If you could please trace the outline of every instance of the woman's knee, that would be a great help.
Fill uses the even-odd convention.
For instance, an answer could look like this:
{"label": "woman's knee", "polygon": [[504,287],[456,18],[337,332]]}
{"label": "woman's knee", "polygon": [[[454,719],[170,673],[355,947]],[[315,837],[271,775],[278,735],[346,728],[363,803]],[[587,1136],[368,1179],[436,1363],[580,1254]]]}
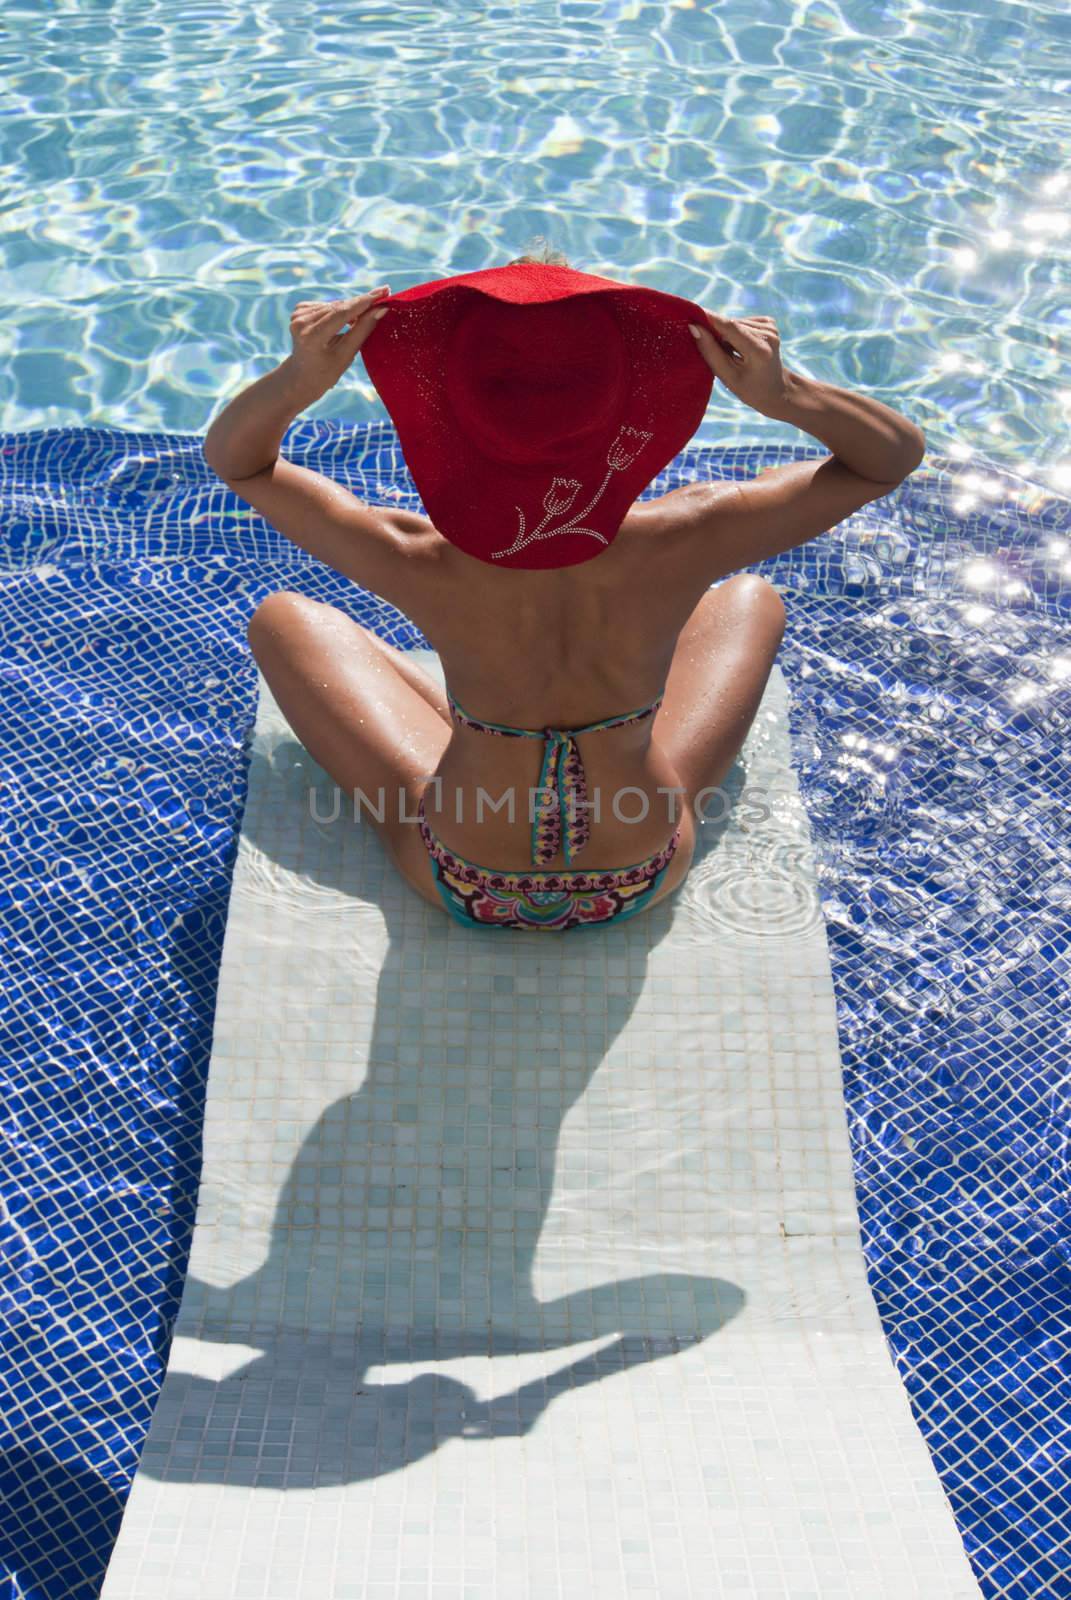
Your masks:
{"label": "woman's knee", "polygon": [[271,593],[259,603],[248,620],[246,631],[247,639],[254,652],[269,645],[283,634],[292,630],[295,625],[307,620],[319,609],[320,603],[293,591],[282,590]]}
{"label": "woman's knee", "polygon": [[760,620],[762,625],[777,634],[778,638],[783,634],[786,621],[786,609],[781,596],[773,585],[759,574],[751,573],[738,573],[723,583],[713,592],[721,594],[750,624]]}

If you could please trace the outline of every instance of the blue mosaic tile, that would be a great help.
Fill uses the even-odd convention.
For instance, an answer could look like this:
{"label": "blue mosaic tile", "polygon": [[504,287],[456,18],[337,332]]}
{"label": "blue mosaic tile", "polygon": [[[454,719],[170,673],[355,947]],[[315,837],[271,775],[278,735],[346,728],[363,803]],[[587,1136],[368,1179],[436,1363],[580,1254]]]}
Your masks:
{"label": "blue mosaic tile", "polygon": [[[215,991],[257,693],[244,625],[262,596],[283,586],[338,604],[403,647],[426,642],[400,614],[290,546],[206,469],[197,437],[69,429],[0,436],[0,775],[3,785],[0,903],[5,978],[0,1020],[4,1131],[0,1278],[1,1559],[19,1600],[87,1600],[97,1595],[160,1386],[187,1262],[200,1167],[200,1137]],[[780,660],[791,689],[794,753],[812,826],[837,991],[846,1097],[868,1273],[891,1350],[986,1596],[1071,1595],[1058,1555],[1068,1515],[1066,1326],[1071,1302],[1065,1074],[1068,901],[1069,548],[1067,500],[998,469],[984,470],[985,495],[944,461],[809,545],[761,566],[787,599],[790,622]],[[420,508],[389,423],[357,428],[306,420],[289,431],[285,452],[375,502]],[[813,450],[688,450],[647,489],[648,498],[695,477],[742,477]]]}

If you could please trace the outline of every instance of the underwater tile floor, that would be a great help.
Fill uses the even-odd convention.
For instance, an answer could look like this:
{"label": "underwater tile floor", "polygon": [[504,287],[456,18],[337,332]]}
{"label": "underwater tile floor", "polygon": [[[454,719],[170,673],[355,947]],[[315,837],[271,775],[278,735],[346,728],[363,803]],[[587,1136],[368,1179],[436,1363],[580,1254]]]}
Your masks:
{"label": "underwater tile floor", "polygon": [[860,1248],[830,968],[804,812],[789,761],[786,686],[777,668],[731,782],[767,797],[704,826],[685,888],[652,912],[597,936],[470,933],[419,899],[395,874],[370,827],[330,817],[333,788],[294,739],[263,683],[222,961],[205,1118],[203,1171],[189,1271],[168,1369],[101,1596],[111,1600],[392,1600],[396,1597],[789,1597],[793,1600],[957,1600],[980,1592],[881,1331]]}

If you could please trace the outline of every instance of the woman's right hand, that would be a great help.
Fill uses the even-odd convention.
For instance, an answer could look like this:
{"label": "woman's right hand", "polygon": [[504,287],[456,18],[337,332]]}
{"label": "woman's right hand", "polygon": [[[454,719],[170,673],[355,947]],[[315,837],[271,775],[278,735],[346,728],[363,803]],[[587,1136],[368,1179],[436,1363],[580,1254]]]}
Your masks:
{"label": "woman's right hand", "polygon": [[775,416],[788,403],[792,377],[782,368],[779,335],[775,321],[766,315],[733,319],[717,316],[703,308],[708,325],[700,326],[696,346],[711,371],[738,399],[764,415]]}

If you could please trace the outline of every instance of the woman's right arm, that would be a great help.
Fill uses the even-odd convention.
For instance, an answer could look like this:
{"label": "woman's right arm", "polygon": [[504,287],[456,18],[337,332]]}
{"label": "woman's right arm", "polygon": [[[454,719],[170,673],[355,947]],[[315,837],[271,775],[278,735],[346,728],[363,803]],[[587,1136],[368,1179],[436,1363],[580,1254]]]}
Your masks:
{"label": "woman's right arm", "polygon": [[746,404],[772,418],[794,424],[823,443],[833,454],[821,459],[805,459],[776,467],[751,480],[711,482],[683,513],[696,537],[696,554],[708,583],[798,546],[832,528],[862,506],[891,492],[919,466],[926,452],[921,428],[875,399],[800,376],[782,367],[776,326],[770,318],[725,319],[706,312],[710,326],[700,330],[696,346],[717,378]]}
{"label": "woman's right arm", "polygon": [[775,321],[765,315],[732,320],[706,312],[709,326],[695,329],[698,351],[717,379],[745,404],[771,418],[792,423],[818,439],[851,471],[882,484],[902,480],[919,465],[925,453],[925,438],[918,426],[876,399],[800,376],[782,366],[779,335]]}
{"label": "woman's right arm", "polygon": [[886,484],[903,480],[920,465],[926,450],[924,435],[915,423],[874,398],[785,371],[785,398],[778,407],[764,414],[798,427],[823,443],[839,461],[859,476]]}

